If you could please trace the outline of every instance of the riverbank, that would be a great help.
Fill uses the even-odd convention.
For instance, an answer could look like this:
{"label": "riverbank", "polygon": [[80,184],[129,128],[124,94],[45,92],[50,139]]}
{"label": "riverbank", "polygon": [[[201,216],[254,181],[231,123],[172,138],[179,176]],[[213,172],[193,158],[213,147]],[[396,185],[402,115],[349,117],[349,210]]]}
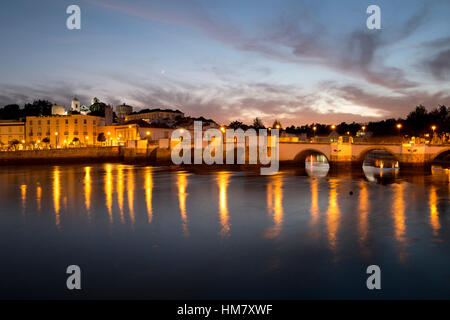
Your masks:
{"label": "riverbank", "polygon": [[23,165],[49,163],[55,164],[70,163],[95,162],[123,161],[123,156],[120,147],[88,147],[86,148],[54,149],[48,150],[32,150],[16,151],[0,152],[0,165]]}

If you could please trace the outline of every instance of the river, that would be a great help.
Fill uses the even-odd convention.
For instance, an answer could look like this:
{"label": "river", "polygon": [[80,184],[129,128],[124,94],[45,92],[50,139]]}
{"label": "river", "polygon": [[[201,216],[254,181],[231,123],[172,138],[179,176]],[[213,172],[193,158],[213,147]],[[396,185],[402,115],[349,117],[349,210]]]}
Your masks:
{"label": "river", "polygon": [[[1,263],[0,298],[63,299],[131,298],[159,299],[345,299],[450,298],[450,174],[448,169],[435,167],[431,174],[402,175],[397,169],[366,168],[358,172],[328,173],[320,164],[306,170],[284,170],[273,176],[261,176],[253,172],[221,171],[192,172],[158,167],[118,164],[0,167],[0,221]],[[66,290],[66,268],[70,265],[80,265],[82,277],[82,291]],[[381,290],[368,290],[366,286],[366,268],[373,263],[381,268]]]}

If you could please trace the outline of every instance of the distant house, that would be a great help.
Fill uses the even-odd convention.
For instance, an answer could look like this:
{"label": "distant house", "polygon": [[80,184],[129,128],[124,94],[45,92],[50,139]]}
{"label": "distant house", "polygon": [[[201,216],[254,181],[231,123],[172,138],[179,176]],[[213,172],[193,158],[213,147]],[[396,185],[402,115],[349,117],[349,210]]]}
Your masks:
{"label": "distant house", "polygon": [[125,121],[136,120],[143,120],[148,122],[152,122],[152,120],[161,119],[175,119],[179,117],[184,117],[184,113],[178,110],[164,109],[156,108],[158,109],[145,109],[138,112],[134,112],[129,114],[125,116]]}

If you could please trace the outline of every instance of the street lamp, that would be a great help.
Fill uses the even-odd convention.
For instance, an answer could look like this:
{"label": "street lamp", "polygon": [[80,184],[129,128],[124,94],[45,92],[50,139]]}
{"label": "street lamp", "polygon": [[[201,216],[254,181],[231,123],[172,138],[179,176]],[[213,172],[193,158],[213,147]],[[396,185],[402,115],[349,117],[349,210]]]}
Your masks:
{"label": "street lamp", "polygon": [[57,132],[55,132],[56,142],[56,149],[58,147],[59,143],[59,136],[58,138],[59,133]]}
{"label": "street lamp", "polygon": [[334,130],[336,127],[337,126],[333,125],[330,127]]}
{"label": "street lamp", "polygon": [[400,135],[401,130],[402,126],[403,125],[399,123],[399,124],[396,125],[396,126],[398,130],[398,134]]}
{"label": "street lamp", "polygon": [[275,128],[278,129],[280,129],[280,125],[278,124],[276,124]]}
{"label": "street lamp", "polygon": [[315,125],[313,128],[314,136],[316,136],[316,132],[317,128]]}
{"label": "street lamp", "polygon": [[366,127],[367,126],[362,126],[362,130],[365,131]]}
{"label": "street lamp", "polygon": [[430,128],[433,130],[433,135],[437,127],[434,125]]}
{"label": "street lamp", "polygon": [[224,126],[221,126],[220,129],[221,132],[224,133],[225,133],[226,130]]}

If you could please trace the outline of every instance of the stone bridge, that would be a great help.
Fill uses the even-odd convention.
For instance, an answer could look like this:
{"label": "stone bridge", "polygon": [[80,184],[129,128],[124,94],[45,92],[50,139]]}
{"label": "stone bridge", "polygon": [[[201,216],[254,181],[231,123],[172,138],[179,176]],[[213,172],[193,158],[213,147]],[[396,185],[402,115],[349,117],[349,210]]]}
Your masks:
{"label": "stone bridge", "polygon": [[331,166],[340,164],[347,165],[361,165],[368,153],[374,150],[384,150],[390,153],[398,160],[400,167],[405,166],[419,166],[428,167],[438,157],[450,151],[450,145],[439,145],[417,144],[404,143],[392,144],[358,143],[335,142],[333,143],[311,142],[279,142],[279,160],[283,162],[293,162],[303,166],[306,158],[312,154],[323,154],[327,159]]}

